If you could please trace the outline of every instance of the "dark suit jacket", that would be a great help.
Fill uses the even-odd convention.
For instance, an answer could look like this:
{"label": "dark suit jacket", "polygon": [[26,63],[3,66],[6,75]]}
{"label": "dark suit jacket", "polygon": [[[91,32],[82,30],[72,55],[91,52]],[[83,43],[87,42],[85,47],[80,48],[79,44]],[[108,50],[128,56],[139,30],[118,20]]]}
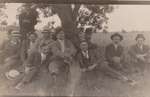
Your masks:
{"label": "dark suit jacket", "polygon": [[130,53],[134,54],[132,55],[137,54],[144,54],[148,53],[149,49],[149,46],[145,45],[143,45],[143,49],[141,50],[137,45],[133,45],[132,47],[131,45],[131,51],[130,49],[131,52]]}
{"label": "dark suit jacket", "polygon": [[24,64],[25,66],[30,67],[39,67],[41,64],[41,54],[36,50],[32,50],[28,55],[27,59]]}
{"label": "dark suit jacket", "polygon": [[67,55],[68,58],[72,57],[76,54],[76,50],[74,46],[70,40],[65,40],[65,51],[63,52],[61,52],[61,43],[60,45],[59,41],[55,41],[52,46],[52,52],[53,54],[52,59],[55,60],[56,59],[57,60],[61,59],[60,60],[64,58],[63,55]]}
{"label": "dark suit jacket", "polygon": [[136,59],[136,55],[139,54],[146,54],[145,58],[148,57],[149,57],[149,50],[150,50],[148,45],[143,45],[143,49],[141,50],[137,45],[133,45],[133,47],[132,45],[129,51],[129,55],[130,54],[132,58]]}
{"label": "dark suit jacket", "polygon": [[87,68],[92,65],[95,64],[96,64],[100,65],[104,60],[104,55],[102,49],[100,48],[94,47],[96,48],[92,47],[94,48],[89,48],[88,51],[89,58],[87,60],[87,58],[83,56],[83,54],[81,50],[77,53],[77,61],[78,61],[81,68]]}
{"label": "dark suit jacket", "polygon": [[123,48],[120,44],[116,50],[113,44],[108,44],[110,45],[106,46],[105,53],[106,61],[110,62],[108,63],[113,63],[112,58],[116,56],[117,57],[121,57],[123,54]]}

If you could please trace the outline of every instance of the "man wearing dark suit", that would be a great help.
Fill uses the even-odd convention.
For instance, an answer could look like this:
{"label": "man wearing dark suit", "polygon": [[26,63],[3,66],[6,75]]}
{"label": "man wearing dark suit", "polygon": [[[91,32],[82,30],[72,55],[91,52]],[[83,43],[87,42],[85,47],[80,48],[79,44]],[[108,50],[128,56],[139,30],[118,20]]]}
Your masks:
{"label": "man wearing dark suit", "polygon": [[98,71],[102,71],[102,72],[112,76],[123,81],[128,83],[132,85],[134,84],[133,81],[128,78],[116,70],[109,66],[109,64],[106,60],[105,62],[105,58],[103,52],[100,48],[93,48],[89,47],[87,42],[84,41],[80,43],[80,50],[77,54],[77,60],[80,66],[81,70],[84,73],[82,74],[87,76],[86,78],[94,80],[91,78],[96,77],[96,80],[98,76],[96,75],[101,72]]}
{"label": "man wearing dark suit", "polygon": [[23,76],[21,78],[20,76],[20,81],[16,86],[15,88],[18,89],[22,89],[20,88],[24,87],[25,84],[30,82],[39,72],[42,66],[47,65],[49,64],[49,60],[50,60],[49,56],[50,52],[50,46],[45,44],[46,45],[42,45],[41,49],[39,52],[38,48],[33,47],[29,49],[31,50],[28,51],[28,55],[27,58],[24,63],[23,66],[24,64],[25,71]]}
{"label": "man wearing dark suit", "polygon": [[80,77],[79,79],[80,85],[82,85],[87,88],[90,89],[92,88],[92,90],[95,86],[92,84],[90,84],[92,80],[93,83],[93,81],[97,81],[98,76],[100,72],[99,73],[100,69],[99,71],[100,67],[100,65],[104,63],[105,65],[104,60],[104,56],[101,51],[103,50],[98,50],[98,48],[94,47],[90,48],[92,47],[89,47],[89,45],[86,41],[82,41],[80,44],[80,48],[77,53],[76,58],[77,64],[79,64],[79,66],[81,73],[80,71],[81,76],[78,77]]}
{"label": "man wearing dark suit", "polygon": [[120,72],[124,72],[123,59],[124,61],[123,57],[124,53],[123,45],[122,47],[120,43],[123,39],[123,38],[119,33],[115,33],[112,35],[111,36],[112,43],[107,46],[106,45],[105,52],[105,56],[107,63],[108,61],[107,72],[108,70],[110,75],[111,73],[111,76],[118,78],[124,81],[130,83],[128,84],[134,85],[135,83],[135,82],[127,77],[123,74]]}
{"label": "man wearing dark suit", "polygon": [[33,6],[29,4],[25,4],[24,6],[23,4],[24,9],[20,15],[19,14],[19,19],[20,31],[22,35],[22,38],[25,39],[27,38],[27,33],[32,32],[34,32],[34,27],[37,23],[38,12],[36,10]]}
{"label": "man wearing dark suit", "polygon": [[85,41],[84,41],[80,43],[80,50],[77,54],[77,61],[79,62],[80,66],[80,67],[83,71],[90,70],[94,69],[97,65],[101,64],[104,60],[104,55],[103,57],[102,51],[101,53],[99,49],[99,52],[97,47],[93,48],[89,48],[89,44]]}
{"label": "man wearing dark suit", "polygon": [[27,36],[28,34],[33,32],[35,31],[34,27],[37,23],[38,12],[36,10],[35,6],[32,6],[32,4],[24,4],[23,6],[24,8],[21,13],[20,15],[19,13],[19,20],[20,32],[22,36],[21,40],[22,44],[21,51],[21,57],[22,61],[25,61],[27,57],[27,51],[28,47],[27,42],[28,37]]}
{"label": "man wearing dark suit", "polygon": [[138,34],[135,39],[136,40],[136,44],[132,45],[129,51],[129,55],[130,54],[132,59],[134,60],[134,65],[135,63],[137,67],[140,67],[140,69],[144,70],[146,64],[149,63],[148,61],[150,57],[150,51],[149,53],[150,49],[149,46],[145,44],[144,45],[145,38],[143,34]]}
{"label": "man wearing dark suit", "polygon": [[66,39],[65,34],[61,28],[56,34],[57,40],[53,43],[52,47],[51,51],[52,49],[52,53],[53,55],[51,59],[52,60],[50,64],[49,65],[49,70],[52,75],[59,75],[61,71],[62,71],[66,72],[66,70],[69,70],[69,65],[71,65],[73,60],[74,55],[75,57],[76,51],[76,50],[73,44],[70,40]]}
{"label": "man wearing dark suit", "polygon": [[123,68],[121,61],[122,61],[122,57],[124,52],[123,46],[119,43],[123,40],[123,38],[120,34],[116,33],[111,36],[112,42],[112,43],[106,46],[105,53],[106,60],[112,68],[117,69],[118,70]]}

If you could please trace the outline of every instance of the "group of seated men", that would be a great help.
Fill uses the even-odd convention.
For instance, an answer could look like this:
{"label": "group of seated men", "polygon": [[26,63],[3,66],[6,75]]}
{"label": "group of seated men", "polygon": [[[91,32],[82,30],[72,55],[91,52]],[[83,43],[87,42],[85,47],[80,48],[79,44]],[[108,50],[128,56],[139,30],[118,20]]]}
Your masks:
{"label": "group of seated men", "polygon": [[[121,80],[130,84],[134,84],[134,80],[132,80],[126,76],[121,72],[119,71],[123,71],[124,67],[124,54],[124,48],[121,44],[122,39],[123,41],[123,36],[117,33],[111,35],[111,37],[110,37],[112,41],[113,42],[106,46],[104,51],[96,45],[91,42],[89,36],[83,36],[86,34],[79,35],[80,43],[79,47],[77,49],[74,45],[70,40],[66,39],[63,29],[59,29],[55,34],[56,34],[56,39],[57,40],[53,39],[53,33],[51,33],[51,30],[43,30],[42,33],[42,37],[39,37],[37,33],[33,33],[29,34],[28,40],[24,40],[27,42],[25,42],[27,46],[27,58],[23,61],[20,55],[23,42],[21,39],[21,35],[19,32],[15,31],[11,31],[8,35],[8,39],[4,41],[0,49],[0,62],[4,68],[5,72],[7,72],[12,69],[15,69],[20,67],[24,67],[23,75],[20,80],[14,88],[19,89],[27,83],[30,82],[33,77],[38,73],[40,68],[44,65],[51,76],[55,79],[59,73],[64,72],[64,71],[69,73],[69,68],[70,64],[79,63],[74,65],[79,65],[82,72],[83,73],[89,72],[93,71],[98,68],[103,71]],[[134,61],[132,61],[133,64],[137,64],[135,65],[140,68],[145,66],[144,65],[148,63],[149,51],[149,47],[146,45],[144,43],[145,38],[143,34],[138,34],[135,39],[136,40],[136,44],[132,46],[129,50],[129,54]],[[8,77],[10,76],[6,74],[7,78]]]}

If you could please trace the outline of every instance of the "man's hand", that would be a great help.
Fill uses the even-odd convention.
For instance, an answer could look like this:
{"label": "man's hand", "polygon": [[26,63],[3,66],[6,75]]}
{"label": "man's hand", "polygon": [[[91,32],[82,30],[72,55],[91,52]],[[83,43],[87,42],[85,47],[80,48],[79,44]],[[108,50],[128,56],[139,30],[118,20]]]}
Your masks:
{"label": "man's hand", "polygon": [[85,68],[81,69],[81,72],[84,72],[89,71]]}
{"label": "man's hand", "polygon": [[28,73],[30,71],[30,67],[27,67],[26,65],[25,69],[25,73]]}
{"label": "man's hand", "polygon": [[139,55],[141,54],[135,56],[137,57],[137,58],[142,61],[145,61],[145,57],[144,59],[145,55]]}
{"label": "man's hand", "polygon": [[120,57],[113,57],[113,61],[116,63],[120,63],[121,59]]}
{"label": "man's hand", "polygon": [[8,62],[12,60],[12,59],[13,58],[9,57],[5,59],[5,62]]}
{"label": "man's hand", "polygon": [[98,64],[94,64],[90,66],[89,65],[88,70],[93,70],[97,65]]}

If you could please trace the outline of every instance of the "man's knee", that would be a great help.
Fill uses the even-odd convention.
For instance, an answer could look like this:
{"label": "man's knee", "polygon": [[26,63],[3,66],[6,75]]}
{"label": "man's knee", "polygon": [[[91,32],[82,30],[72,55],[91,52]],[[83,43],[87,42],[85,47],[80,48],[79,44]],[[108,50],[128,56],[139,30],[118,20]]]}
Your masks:
{"label": "man's knee", "polygon": [[109,63],[105,61],[101,63],[100,68],[104,70],[109,68]]}
{"label": "man's knee", "polygon": [[36,76],[38,72],[38,68],[34,68],[25,73],[23,80],[25,82],[29,82]]}
{"label": "man's knee", "polygon": [[52,74],[58,74],[59,72],[58,63],[54,62],[51,62],[48,67],[49,72]]}

